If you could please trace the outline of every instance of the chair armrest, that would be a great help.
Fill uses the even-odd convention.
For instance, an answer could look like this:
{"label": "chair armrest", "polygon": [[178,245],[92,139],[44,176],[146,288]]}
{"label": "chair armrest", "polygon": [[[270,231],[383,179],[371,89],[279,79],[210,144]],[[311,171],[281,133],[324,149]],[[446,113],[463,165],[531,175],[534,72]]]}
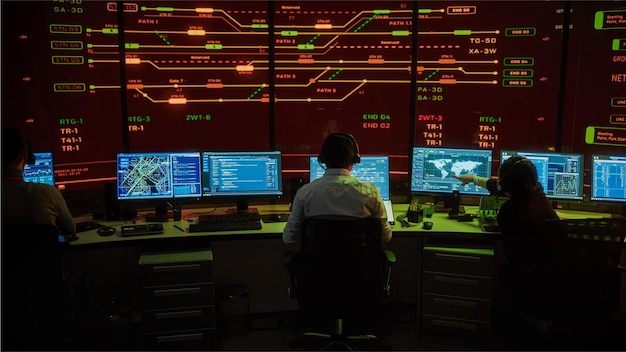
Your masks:
{"label": "chair armrest", "polygon": [[288,289],[288,294],[291,299],[297,298],[297,291],[296,270],[294,261],[295,251],[288,251],[283,254],[282,260],[283,266],[287,269],[288,281],[289,286]]}
{"label": "chair armrest", "polygon": [[285,267],[289,268],[289,267],[292,262],[294,254],[295,254],[294,251],[288,251],[284,253],[282,258],[282,262]]}
{"label": "chair armrest", "polygon": [[396,262],[396,258],[395,253],[390,250],[383,250],[383,252],[389,265],[391,265],[395,263]]}

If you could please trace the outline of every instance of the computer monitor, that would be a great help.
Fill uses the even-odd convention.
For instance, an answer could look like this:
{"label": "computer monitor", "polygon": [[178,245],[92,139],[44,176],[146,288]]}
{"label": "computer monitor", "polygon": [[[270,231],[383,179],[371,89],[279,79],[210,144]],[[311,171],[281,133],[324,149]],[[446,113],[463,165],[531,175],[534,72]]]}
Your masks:
{"label": "computer monitor", "polygon": [[414,147],[412,151],[412,163],[410,175],[411,181],[410,188],[411,192],[422,192],[451,193],[458,190],[460,194],[479,195],[488,195],[489,191],[472,183],[463,186],[462,182],[451,176],[467,174],[490,178],[492,167],[492,150],[476,149],[436,148],[422,147]]}
{"label": "computer monitor", "polygon": [[579,154],[548,152],[504,151],[501,151],[501,164],[509,158],[516,155],[523,156],[531,160],[537,169],[538,181],[542,186],[547,197],[551,199],[583,200],[583,155]]}
{"label": "computer monitor", "polygon": [[201,165],[199,152],[155,152],[153,153],[121,153],[117,155],[117,199],[124,200],[183,198],[201,197]]}
{"label": "computer monitor", "polygon": [[[362,181],[371,182],[379,188],[383,200],[390,200],[389,181],[389,156],[361,156],[361,159],[360,163],[354,165],[351,174],[355,177]],[[317,156],[310,156],[310,182],[323,176],[325,171],[324,167],[318,162]]]}
{"label": "computer monitor", "polygon": [[591,191],[591,195],[590,200],[595,201],[620,202],[626,204],[626,156],[608,155],[592,155],[591,176],[592,174]]}
{"label": "computer monitor", "polygon": [[219,152],[208,152],[202,152],[202,195],[206,197],[218,197],[225,196],[238,197],[238,210],[245,210],[247,206],[247,197],[264,196],[277,197],[283,195],[282,184],[282,164],[280,151]]}
{"label": "computer monitor", "polygon": [[38,152],[34,153],[35,158],[35,162],[32,164],[27,164],[24,166],[23,175],[24,181],[27,182],[42,183],[54,186],[55,184],[54,180],[54,176],[52,152]]}

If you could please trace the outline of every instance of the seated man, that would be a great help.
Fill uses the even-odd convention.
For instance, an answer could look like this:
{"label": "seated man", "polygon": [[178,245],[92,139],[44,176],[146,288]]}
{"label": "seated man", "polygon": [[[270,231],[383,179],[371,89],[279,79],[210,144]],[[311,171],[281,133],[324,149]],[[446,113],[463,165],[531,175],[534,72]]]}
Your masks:
{"label": "seated man", "polygon": [[387,215],[379,189],[370,182],[362,182],[350,174],[355,163],[361,162],[357,143],[354,137],[347,133],[334,133],[327,136],[317,160],[327,167],[323,177],[301,187],[295,195],[292,205],[292,210],[285,227],[283,234],[283,240],[287,245],[300,241],[302,223],[306,217],[322,217],[326,216],[335,217],[357,218],[372,217],[380,218],[383,230],[381,238],[382,242],[390,242],[392,235],[391,227],[387,220]]}
{"label": "seated man", "polygon": [[25,164],[34,157],[31,152],[26,137],[15,127],[4,127],[2,134],[2,222],[6,224],[51,224],[57,226],[63,235],[69,238],[75,237],[76,227],[73,218],[61,193],[53,186],[37,183],[25,182],[22,176]]}

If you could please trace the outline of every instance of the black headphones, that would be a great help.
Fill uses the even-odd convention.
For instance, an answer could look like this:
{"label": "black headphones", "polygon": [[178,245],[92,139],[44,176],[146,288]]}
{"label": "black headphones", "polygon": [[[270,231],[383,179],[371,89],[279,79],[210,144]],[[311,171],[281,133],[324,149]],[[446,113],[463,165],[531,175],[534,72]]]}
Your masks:
{"label": "black headphones", "polygon": [[28,153],[25,163],[26,164],[30,165],[35,164],[36,160],[36,158],[33,152],[31,147],[30,142],[27,141],[26,143],[27,151],[27,155]]}
{"label": "black headphones", "polygon": [[500,174],[498,178],[497,185],[497,191],[502,192],[510,191],[511,183],[514,181],[511,179],[519,179],[518,174],[516,177],[515,169],[520,171],[516,174],[522,173],[526,173],[529,178],[537,178],[533,174],[537,171],[534,171],[534,166],[531,161],[527,158],[519,155],[512,156],[503,163],[500,168]]}
{"label": "black headphones", "polygon": [[[327,164],[334,156],[336,154],[344,149],[351,154],[349,160],[353,165],[361,162],[361,158],[357,141],[350,133],[337,132],[339,133],[333,133],[327,136],[322,146],[321,152],[318,156],[318,163]],[[349,148],[344,148],[348,144],[349,144]]]}

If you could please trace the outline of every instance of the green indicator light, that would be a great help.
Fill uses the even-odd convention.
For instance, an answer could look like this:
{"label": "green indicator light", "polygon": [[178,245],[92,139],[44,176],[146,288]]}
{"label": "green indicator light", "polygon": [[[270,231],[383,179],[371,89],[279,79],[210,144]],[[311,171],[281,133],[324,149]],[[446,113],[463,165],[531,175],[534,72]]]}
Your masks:
{"label": "green indicator light", "polygon": [[389,14],[392,12],[388,9],[380,9],[372,11],[377,15],[382,14]]}
{"label": "green indicator light", "polygon": [[298,31],[281,31],[281,36],[288,37],[294,37],[298,36]]}
{"label": "green indicator light", "polygon": [[140,45],[139,43],[125,43],[125,49],[139,49]]}
{"label": "green indicator light", "polygon": [[94,60],[92,59],[88,59],[88,63],[90,64],[94,63]]}
{"label": "green indicator light", "polygon": [[432,13],[432,9],[418,9],[418,13],[421,14],[428,14]]}
{"label": "green indicator light", "polygon": [[604,19],[604,11],[599,11],[595,13],[594,24],[594,29],[598,30],[603,29]]}
{"label": "green indicator light", "polygon": [[614,51],[618,51],[623,50],[625,49],[621,49],[620,44],[622,40],[626,42],[626,39],[613,39],[612,44],[612,50]]}
{"label": "green indicator light", "polygon": [[403,30],[399,31],[392,31],[392,36],[400,36],[405,37],[410,35],[410,31],[406,30]]}
{"label": "green indicator light", "polygon": [[116,28],[103,28],[102,31],[103,34],[118,34],[118,29]]}
{"label": "green indicator light", "polygon": [[315,46],[312,44],[300,44],[296,47],[300,50],[314,50]]}
{"label": "green indicator light", "polygon": [[147,7],[145,6],[141,6],[141,11],[147,11]]}
{"label": "green indicator light", "polygon": [[92,28],[86,28],[86,32],[89,33],[91,33],[92,32]]}
{"label": "green indicator light", "polygon": [[587,128],[586,126],[585,137],[585,142],[588,144],[592,144],[594,143],[595,135],[595,128],[592,126],[588,126]]}
{"label": "green indicator light", "polygon": [[95,89],[95,85],[89,85],[89,89],[91,90]]}
{"label": "green indicator light", "polygon": [[156,7],[156,11],[163,12],[173,12],[174,10],[174,8],[172,7]]}
{"label": "green indicator light", "polygon": [[472,31],[470,30],[454,30],[454,35],[463,36],[467,36],[472,34]]}
{"label": "green indicator light", "polygon": [[92,43],[88,43],[87,46],[87,48],[93,48],[93,44]]}
{"label": "green indicator light", "polygon": [[262,23],[260,24],[252,24],[251,27],[255,29],[266,29],[268,28],[268,24]]}
{"label": "green indicator light", "polygon": [[206,44],[205,47],[206,50],[221,50],[223,49],[223,45],[221,44]]}

